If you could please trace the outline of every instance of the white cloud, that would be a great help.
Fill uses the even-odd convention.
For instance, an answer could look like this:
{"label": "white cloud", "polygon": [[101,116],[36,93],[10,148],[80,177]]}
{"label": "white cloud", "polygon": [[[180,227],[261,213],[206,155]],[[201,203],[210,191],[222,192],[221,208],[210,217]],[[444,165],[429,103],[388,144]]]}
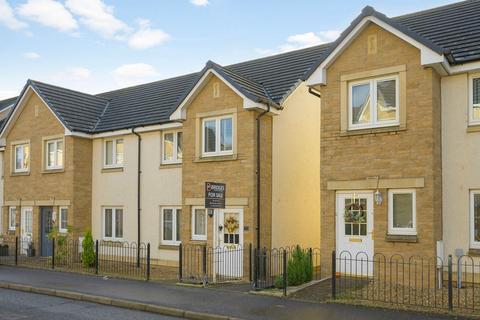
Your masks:
{"label": "white cloud", "polygon": [[27,27],[27,24],[19,20],[14,16],[14,12],[9,4],[6,0],[0,0],[0,24],[4,24],[7,27],[14,30],[21,29]]}
{"label": "white cloud", "polygon": [[66,6],[71,12],[80,17],[80,22],[95,32],[106,38],[114,38],[120,40],[125,39],[125,35],[131,32],[131,28],[125,23],[114,16],[113,11],[114,10],[112,6],[108,6],[100,0],[66,0]]}
{"label": "white cloud", "polygon": [[72,67],[67,70],[67,74],[74,79],[78,80],[90,78],[91,72],[89,69],[82,67]]}
{"label": "white cloud", "polygon": [[23,56],[25,59],[34,60],[40,58],[40,55],[38,53],[34,52],[25,52],[23,55]]}
{"label": "white cloud", "polygon": [[191,3],[196,6],[206,6],[210,4],[209,1],[210,0],[190,0]]}
{"label": "white cloud", "polygon": [[151,65],[143,63],[135,63],[133,64],[126,64],[119,67],[113,71],[113,75],[116,83],[121,86],[129,86],[146,82],[151,81],[157,78],[159,74],[157,70]]}
{"label": "white cloud", "polygon": [[170,38],[169,34],[168,34],[163,31],[159,29],[154,29],[150,28],[150,21],[142,18],[139,22],[139,30],[132,34],[129,39],[128,43],[131,48],[138,49],[146,49],[160,45],[166,41]]}
{"label": "white cloud", "polygon": [[62,3],[52,0],[29,0],[18,7],[18,13],[24,17],[44,25],[50,27],[63,31],[71,31],[78,28],[77,22],[69,11],[64,6]]}
{"label": "white cloud", "polygon": [[256,49],[257,52],[263,55],[273,54],[286,52],[303,48],[309,47],[326,43],[331,42],[338,38],[341,32],[337,30],[328,30],[315,33],[313,32],[308,32],[306,33],[293,35],[288,37],[285,43],[279,46],[275,49]]}

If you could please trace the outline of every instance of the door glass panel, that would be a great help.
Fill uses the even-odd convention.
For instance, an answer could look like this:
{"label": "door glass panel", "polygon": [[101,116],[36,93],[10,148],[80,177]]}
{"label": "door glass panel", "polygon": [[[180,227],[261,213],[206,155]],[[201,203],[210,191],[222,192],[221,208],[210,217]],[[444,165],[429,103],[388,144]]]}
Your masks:
{"label": "door glass panel", "polygon": [[227,244],[238,244],[240,243],[239,239],[240,229],[239,218],[239,214],[237,213],[225,213],[224,216],[224,224],[223,228],[224,232],[224,243]]}
{"label": "door glass panel", "polygon": [[365,198],[346,198],[345,201],[344,217],[345,229],[345,235],[349,235],[366,236],[367,232],[367,202]]}

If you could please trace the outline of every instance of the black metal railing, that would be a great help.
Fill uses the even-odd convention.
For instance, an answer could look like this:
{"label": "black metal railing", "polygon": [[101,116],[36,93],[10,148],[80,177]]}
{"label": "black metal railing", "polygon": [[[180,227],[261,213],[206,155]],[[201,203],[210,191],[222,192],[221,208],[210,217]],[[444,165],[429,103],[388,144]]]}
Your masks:
{"label": "black metal railing", "polygon": [[334,251],[332,255],[332,299],[365,300],[393,304],[461,311],[467,311],[480,310],[480,261],[468,256],[453,257],[449,255],[446,262],[439,258],[428,258],[417,256],[406,257],[396,254],[389,256],[378,253],[371,257],[364,253],[353,255],[349,252],[345,251],[338,253]]}
{"label": "black metal railing", "polygon": [[0,264],[5,265],[31,267],[46,269],[53,269],[62,271],[91,273],[121,277],[143,279],[149,280],[151,275],[150,244],[130,242],[125,242],[103,241],[96,240],[90,250],[90,255],[83,254],[85,250],[82,246],[82,242],[78,240],[66,239],[52,239],[43,246],[37,242],[29,241],[23,241],[17,237],[13,240],[4,240],[0,246]]}

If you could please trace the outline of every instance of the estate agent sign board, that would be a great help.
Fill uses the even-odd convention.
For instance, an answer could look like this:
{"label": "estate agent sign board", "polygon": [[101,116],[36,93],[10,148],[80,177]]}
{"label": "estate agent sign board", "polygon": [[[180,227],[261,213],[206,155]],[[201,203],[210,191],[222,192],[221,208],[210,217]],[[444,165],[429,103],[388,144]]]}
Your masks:
{"label": "estate agent sign board", "polygon": [[225,208],[225,199],[226,185],[223,183],[205,182],[205,208],[210,209],[221,209]]}

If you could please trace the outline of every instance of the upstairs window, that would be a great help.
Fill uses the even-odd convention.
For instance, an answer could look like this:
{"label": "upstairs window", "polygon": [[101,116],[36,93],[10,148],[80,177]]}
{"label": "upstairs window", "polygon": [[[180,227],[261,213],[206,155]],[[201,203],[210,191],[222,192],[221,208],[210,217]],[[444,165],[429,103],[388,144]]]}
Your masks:
{"label": "upstairs window", "polygon": [[211,156],[228,155],[233,154],[233,116],[223,116],[221,117],[209,118],[203,119],[202,124],[202,152],[203,156]]}
{"label": "upstairs window", "polygon": [[470,83],[471,90],[470,99],[471,101],[470,106],[471,104],[470,111],[470,117],[469,122],[475,124],[480,124],[480,76],[476,76],[478,77],[472,77]]}
{"label": "upstairs window", "polygon": [[30,159],[29,144],[20,144],[14,146],[14,172],[18,173],[19,172],[28,172],[29,170],[29,161]]}
{"label": "upstairs window", "polygon": [[348,110],[349,124],[349,129],[359,129],[397,125],[399,124],[399,92],[398,85],[399,81],[397,76],[357,81],[349,83],[349,90],[348,94],[349,98]]}
{"label": "upstairs window", "polygon": [[55,169],[59,169],[63,168],[63,139],[55,139],[57,140],[52,140],[46,141],[45,145],[46,165],[46,169],[48,170]]}
{"label": "upstairs window", "polygon": [[163,132],[163,149],[162,164],[182,163],[183,154],[182,150],[183,144],[183,136],[182,132]]}
{"label": "upstairs window", "polygon": [[124,143],[123,139],[108,139],[110,140],[105,140],[104,145],[104,167],[122,167],[124,163]]}

